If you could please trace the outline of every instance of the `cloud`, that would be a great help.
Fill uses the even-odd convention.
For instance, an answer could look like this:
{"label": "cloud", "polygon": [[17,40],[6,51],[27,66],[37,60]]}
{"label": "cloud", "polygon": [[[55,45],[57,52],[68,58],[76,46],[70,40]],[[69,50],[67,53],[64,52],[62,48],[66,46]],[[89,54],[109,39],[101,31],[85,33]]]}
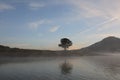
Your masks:
{"label": "cloud", "polygon": [[43,20],[38,20],[40,21],[31,22],[28,24],[31,29],[36,29],[41,26],[41,25],[45,23],[45,21]]}
{"label": "cloud", "polygon": [[[76,0],[74,1],[72,0],[71,0],[73,5],[75,6],[79,13],[81,13],[81,15],[84,15],[84,17],[94,17],[102,15],[101,11],[94,6],[93,4],[88,1],[78,0],[80,1]],[[80,12],[79,11],[80,9]],[[81,12],[81,11],[82,11],[83,12]]]}
{"label": "cloud", "polygon": [[35,10],[39,9],[46,6],[44,5],[46,4],[41,3],[30,3],[29,5],[30,9]]}
{"label": "cloud", "polygon": [[31,22],[28,23],[28,27],[31,29],[38,29],[36,28],[41,27],[41,25],[44,25],[49,24],[49,25],[54,21],[50,20],[44,19],[43,20],[39,20]]}
{"label": "cloud", "polygon": [[[94,25],[96,26],[90,27],[83,32],[86,32],[91,31],[96,29],[96,31],[98,31],[106,29],[113,27],[116,27],[114,26],[110,26],[113,24],[117,24],[115,22],[119,20],[119,18],[113,18],[109,19],[105,21],[104,21],[101,23]],[[109,26],[108,27],[108,25],[109,25]]]}
{"label": "cloud", "polygon": [[[117,30],[118,29],[120,28],[119,26],[120,24],[119,25],[120,21],[120,8],[118,7],[120,7],[119,3],[120,5],[120,0],[104,0],[96,1],[96,2],[93,0],[67,0],[69,4],[71,4],[74,8],[74,13],[77,14],[72,17],[71,16],[72,21],[73,19],[76,20],[84,20],[85,22],[85,24],[87,24],[87,20],[91,25],[92,23],[92,26],[88,24],[88,26],[84,30],[79,32],[74,35],[74,38],[81,37],[79,36],[86,35],[90,36],[97,33],[97,34],[101,34],[101,32],[105,32],[103,33],[108,34],[108,32],[111,32],[112,35],[112,33],[114,34]],[[97,23],[95,22],[98,21]],[[68,19],[70,20],[70,18]]]}
{"label": "cloud", "polygon": [[60,27],[61,26],[54,26],[48,31],[52,32],[56,32]]}
{"label": "cloud", "polygon": [[3,3],[0,3],[0,12],[7,10],[16,9],[11,5]]}
{"label": "cloud", "polygon": [[99,31],[106,32],[109,30],[107,29],[113,28],[111,32],[113,31],[114,32],[116,28],[114,27],[118,27],[119,21],[120,21],[119,18],[112,18],[114,19],[109,19],[105,21],[104,21],[101,23],[95,25],[91,27],[91,26],[84,30],[74,35],[76,36],[73,37],[77,37],[81,35],[86,35],[87,33],[90,37],[92,34],[92,32],[100,34],[102,33]]}
{"label": "cloud", "polygon": [[99,31],[101,31],[113,28],[119,27],[118,24],[119,26],[120,18],[114,18],[112,19],[102,23],[102,24],[98,26],[100,27],[96,29]]}
{"label": "cloud", "polygon": [[97,20],[101,19],[105,20],[103,19],[108,19],[120,17],[120,8],[118,7],[120,7],[119,3],[120,5],[120,0],[102,0],[98,1],[90,0],[66,0],[67,2],[67,4],[71,5],[73,9],[72,9],[71,13],[72,15],[69,19],[68,17],[68,22],[69,20],[73,21],[77,21],[75,20],[80,21],[78,20],[93,18],[91,19],[95,18],[93,19],[97,18]]}
{"label": "cloud", "polygon": [[111,30],[111,32],[113,32],[117,30],[119,28],[120,28],[119,26],[120,18],[113,18],[106,20],[102,22],[91,27],[89,27],[85,30],[79,33],[79,35],[82,34],[88,33],[92,31],[99,33],[102,31],[103,32],[108,32],[106,31]]}

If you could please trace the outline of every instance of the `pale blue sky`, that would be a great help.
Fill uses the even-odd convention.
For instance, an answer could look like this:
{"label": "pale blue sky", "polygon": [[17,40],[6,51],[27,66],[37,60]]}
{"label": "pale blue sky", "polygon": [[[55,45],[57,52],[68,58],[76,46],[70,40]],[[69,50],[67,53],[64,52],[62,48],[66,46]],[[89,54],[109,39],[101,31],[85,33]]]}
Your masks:
{"label": "pale blue sky", "polygon": [[79,49],[83,47],[85,47],[104,38],[108,36],[113,36],[120,37],[120,0],[0,0],[0,44],[2,45],[6,45],[12,47],[24,48],[29,49],[41,49],[54,50],[58,50],[62,49],[58,47],[59,42],[60,44],[60,39],[66,37],[73,41],[73,46],[69,48],[72,49]]}

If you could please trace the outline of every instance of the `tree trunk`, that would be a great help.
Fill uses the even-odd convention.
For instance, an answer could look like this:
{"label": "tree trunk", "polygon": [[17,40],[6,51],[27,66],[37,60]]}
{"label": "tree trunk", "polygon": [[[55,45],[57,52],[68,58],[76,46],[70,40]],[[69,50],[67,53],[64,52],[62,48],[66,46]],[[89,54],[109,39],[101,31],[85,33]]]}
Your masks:
{"label": "tree trunk", "polygon": [[64,48],[65,53],[67,50],[67,48]]}
{"label": "tree trunk", "polygon": [[67,52],[67,48],[64,48],[64,54],[68,53]]}

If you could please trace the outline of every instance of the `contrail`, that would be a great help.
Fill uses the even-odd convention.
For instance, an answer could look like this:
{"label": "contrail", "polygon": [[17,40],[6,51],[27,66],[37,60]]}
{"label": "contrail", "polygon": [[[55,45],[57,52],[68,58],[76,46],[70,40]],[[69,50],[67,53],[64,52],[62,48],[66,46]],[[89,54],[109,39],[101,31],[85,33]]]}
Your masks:
{"label": "contrail", "polygon": [[92,27],[80,33],[84,33],[90,31],[95,28],[100,27],[98,26],[102,26],[115,21],[120,19],[118,18],[112,18],[112,19],[105,21],[102,23],[98,24],[94,27]]}
{"label": "contrail", "polygon": [[91,31],[91,30],[101,26],[104,26],[105,25],[116,21],[120,19],[118,18],[112,18],[112,19],[105,21],[104,22],[99,24],[94,27],[92,27],[88,29],[86,29],[86,30],[79,33],[79,35],[83,33]]}
{"label": "contrail", "polygon": [[109,20],[107,20],[99,24],[95,25],[95,27],[91,27],[83,31],[78,33],[78,34],[73,37],[75,37],[81,34],[83,34],[92,30],[98,27],[105,25],[109,23],[115,22],[115,21],[120,19],[120,18],[113,18]]}

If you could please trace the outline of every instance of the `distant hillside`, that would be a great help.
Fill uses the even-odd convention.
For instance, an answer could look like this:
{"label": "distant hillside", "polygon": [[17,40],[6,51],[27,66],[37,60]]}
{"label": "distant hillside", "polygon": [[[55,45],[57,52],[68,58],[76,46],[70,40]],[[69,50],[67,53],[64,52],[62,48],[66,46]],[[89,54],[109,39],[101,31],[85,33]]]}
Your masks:
{"label": "distant hillside", "polygon": [[55,51],[45,50],[38,50],[26,49],[12,48],[11,48],[7,46],[0,45],[0,56],[8,56],[12,57],[16,56],[21,57],[36,56],[52,56],[56,55],[56,52]]}
{"label": "distant hillside", "polygon": [[[72,51],[65,51],[67,52],[61,51],[55,51],[45,50],[41,50],[27,49],[23,49],[15,48],[11,48],[7,46],[0,45],[0,57],[5,57],[3,56],[12,57],[31,57],[36,56],[34,57],[45,56],[68,56],[69,53],[69,56],[72,56],[75,55],[70,52]],[[66,54],[65,55],[65,53],[66,53]],[[70,53],[71,53],[71,54],[70,55]]]}
{"label": "distant hillside", "polygon": [[[96,53],[107,52],[111,52],[109,53],[114,52],[120,52],[120,38],[116,38],[116,37],[111,36],[106,38],[105,38],[99,42],[96,43],[87,47],[83,48],[79,50],[74,50],[63,52],[65,51],[57,51],[43,50],[39,50],[23,49],[15,48],[11,48],[7,46],[0,45],[0,56],[9,56],[11,57],[16,56],[21,57],[36,56],[66,56],[67,53],[68,56],[69,55],[73,55],[71,56],[76,55],[81,55],[79,56],[84,55],[96,55]],[[65,55],[64,53],[65,53],[66,53]]]}
{"label": "distant hillside", "polygon": [[86,53],[99,52],[120,52],[120,38],[116,38],[116,37],[111,36],[106,38],[105,38],[101,41],[87,47],[83,48],[79,50],[77,51],[81,53]]}

